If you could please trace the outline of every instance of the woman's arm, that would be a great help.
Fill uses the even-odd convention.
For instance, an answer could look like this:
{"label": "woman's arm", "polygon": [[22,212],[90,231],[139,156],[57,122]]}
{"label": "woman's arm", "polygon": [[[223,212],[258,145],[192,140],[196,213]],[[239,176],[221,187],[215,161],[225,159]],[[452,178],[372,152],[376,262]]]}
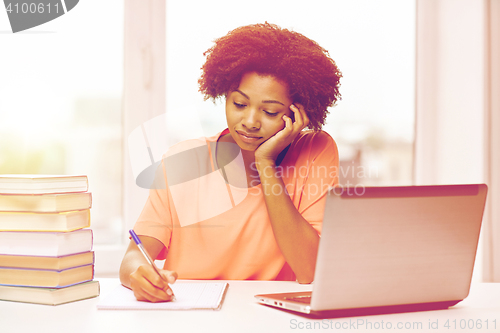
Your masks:
{"label": "woman's arm", "polygon": [[[163,277],[160,277],[144,257],[135,243],[131,241],[120,266],[120,280],[123,285],[133,290],[136,298],[141,301],[160,302],[172,300],[173,292],[167,283],[174,283],[177,278],[177,273],[175,272],[159,269]],[[148,253],[152,258],[156,258],[164,246],[160,241],[154,238],[146,236],[139,236],[143,245]]]}
{"label": "woman's arm", "polygon": [[277,243],[284,257],[294,272],[299,283],[310,283],[313,281],[318,247],[319,243],[319,237],[317,231],[302,216],[297,210],[289,196],[286,192],[284,183],[277,173],[274,162],[269,161],[257,163],[259,172],[262,188],[272,227]]}
{"label": "woman's arm", "polygon": [[276,169],[275,159],[281,151],[296,138],[299,133],[308,125],[309,120],[303,106],[299,104],[293,104],[290,108],[294,116],[294,122],[289,116],[283,116],[285,123],[285,128],[262,144],[255,152],[255,162],[259,175],[273,231],[278,245],[287,262],[294,272],[299,283],[311,283],[314,278],[314,273],[319,242],[319,236],[316,230],[302,216],[294,205],[286,191],[285,186]]}

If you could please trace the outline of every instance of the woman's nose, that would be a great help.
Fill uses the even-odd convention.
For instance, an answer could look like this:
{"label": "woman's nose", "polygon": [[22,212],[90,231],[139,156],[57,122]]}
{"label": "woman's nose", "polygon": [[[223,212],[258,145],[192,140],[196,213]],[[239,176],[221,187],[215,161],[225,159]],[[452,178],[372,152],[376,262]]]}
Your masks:
{"label": "woman's nose", "polygon": [[260,127],[260,121],[258,118],[258,111],[250,108],[251,109],[246,110],[242,121],[242,125],[247,128],[251,130],[259,129]]}

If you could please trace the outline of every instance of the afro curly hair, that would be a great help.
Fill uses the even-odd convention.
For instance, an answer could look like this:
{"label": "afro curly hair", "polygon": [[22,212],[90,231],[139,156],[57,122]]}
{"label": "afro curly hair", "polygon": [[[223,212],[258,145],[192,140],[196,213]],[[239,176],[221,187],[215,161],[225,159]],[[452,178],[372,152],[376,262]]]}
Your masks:
{"label": "afro curly hair", "polygon": [[320,130],[324,124],[328,112],[327,108],[334,105],[341,97],[339,90],[341,74],[334,61],[330,58],[329,53],[314,41],[297,32],[292,31],[267,23],[244,26],[234,29],[224,36],[215,40],[214,45],[204,53],[206,61],[202,67],[202,74],[198,81],[199,85],[199,90],[204,96],[205,100],[211,99],[215,102],[217,98],[225,96],[238,87],[243,75],[249,72],[272,76],[287,84],[290,97],[293,101],[304,106],[310,121],[308,127],[314,130]]}

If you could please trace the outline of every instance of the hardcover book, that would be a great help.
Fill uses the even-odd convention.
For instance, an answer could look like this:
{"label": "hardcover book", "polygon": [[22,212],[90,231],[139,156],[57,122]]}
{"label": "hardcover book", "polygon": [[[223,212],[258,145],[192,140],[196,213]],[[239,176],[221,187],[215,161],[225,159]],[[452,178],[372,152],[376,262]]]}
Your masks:
{"label": "hardcover book", "polygon": [[50,194],[0,194],[0,211],[7,212],[21,212],[44,213],[52,213],[90,209],[92,204],[91,193],[87,192],[80,193]]}
{"label": "hardcover book", "polygon": [[5,285],[38,287],[55,288],[61,288],[80,283],[93,280],[93,264],[61,270],[44,270],[21,268],[0,268],[0,284]]}
{"label": "hardcover book", "polygon": [[7,255],[0,254],[0,267],[25,268],[55,270],[62,270],[75,267],[94,264],[94,252],[87,252],[70,255],[56,257],[40,256]]}
{"label": "hardcover book", "polygon": [[85,228],[90,226],[90,209],[85,210],[57,213],[29,213],[7,212],[0,212],[0,231],[54,231],[58,232],[69,231]]}
{"label": "hardcover book", "polygon": [[5,286],[0,285],[0,300],[50,305],[58,305],[99,296],[99,281],[91,281],[59,289],[27,287]]}
{"label": "hardcover book", "polygon": [[0,174],[0,193],[11,194],[32,194],[53,193],[86,192],[88,189],[88,178],[84,175],[39,175],[17,174]]}
{"label": "hardcover book", "polygon": [[56,305],[93,297],[99,296],[99,283],[94,280],[94,253],[92,252],[93,238],[92,229],[87,229],[90,225],[90,209],[92,205],[92,195],[88,191],[88,176],[46,175],[0,175],[0,300]]}
{"label": "hardcover book", "polygon": [[80,229],[69,232],[44,232],[12,231],[6,231],[0,232],[0,254],[11,255],[40,256],[61,256],[91,251],[93,242],[93,235],[91,229]]}

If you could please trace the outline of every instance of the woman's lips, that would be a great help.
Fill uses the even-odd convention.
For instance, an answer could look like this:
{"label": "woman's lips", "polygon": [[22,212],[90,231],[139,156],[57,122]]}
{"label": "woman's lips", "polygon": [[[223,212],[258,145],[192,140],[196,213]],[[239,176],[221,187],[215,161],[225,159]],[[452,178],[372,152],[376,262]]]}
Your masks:
{"label": "woman's lips", "polygon": [[241,140],[246,143],[253,143],[261,139],[261,137],[255,136],[253,136],[244,132],[237,131],[238,134]]}

